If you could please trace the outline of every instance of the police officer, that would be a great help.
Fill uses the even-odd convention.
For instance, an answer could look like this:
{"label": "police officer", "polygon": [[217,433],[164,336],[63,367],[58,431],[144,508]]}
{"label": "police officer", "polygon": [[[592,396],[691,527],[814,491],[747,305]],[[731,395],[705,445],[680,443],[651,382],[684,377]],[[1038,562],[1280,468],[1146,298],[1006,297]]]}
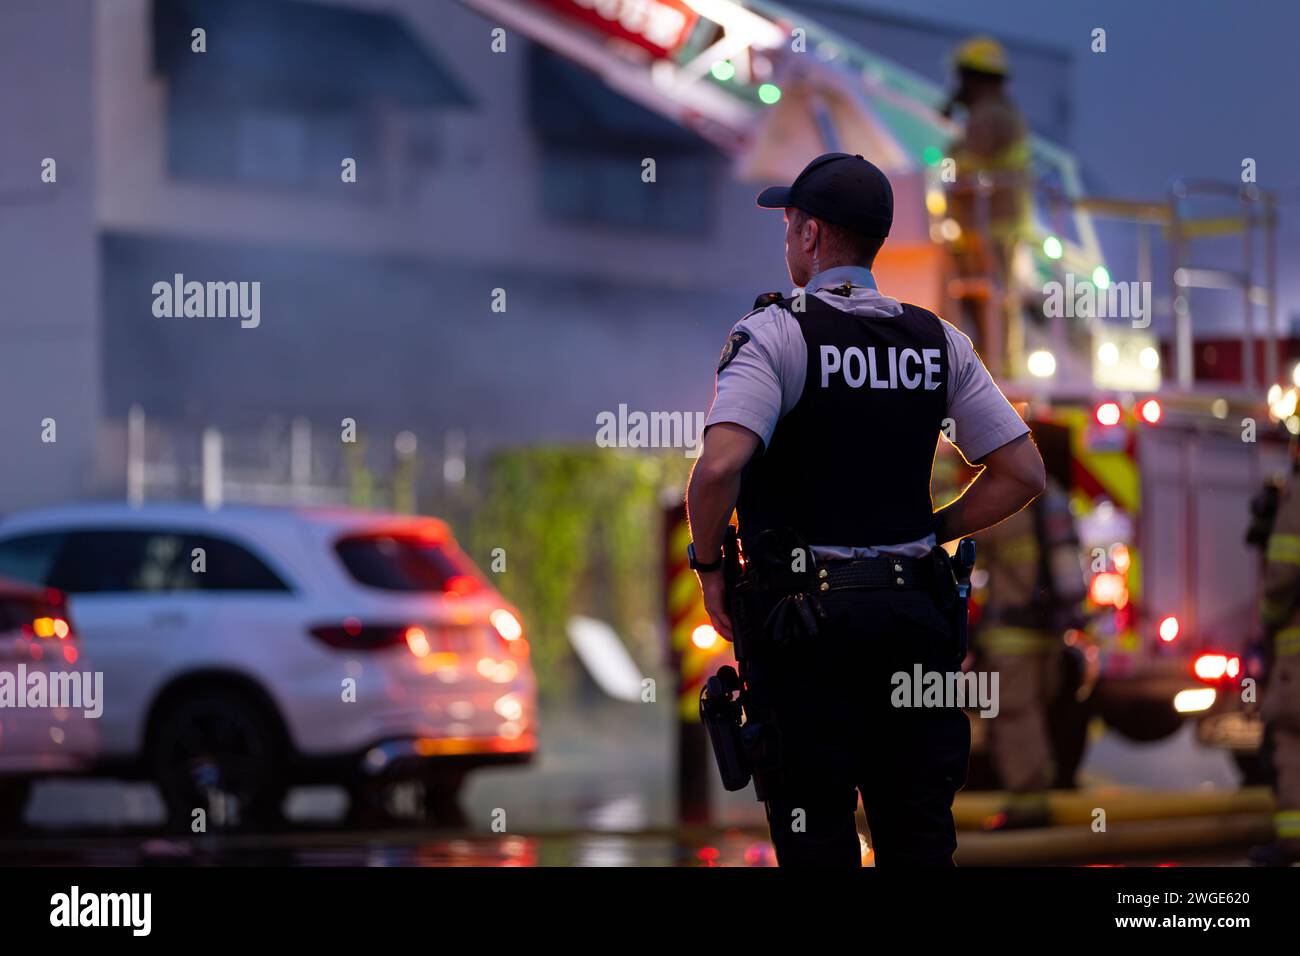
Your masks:
{"label": "police officer", "polygon": [[[1024,507],[1044,488],[1044,466],[1023,422],[998,389],[965,336],[927,310],[901,303],[878,292],[871,268],[892,224],[893,196],[885,174],[860,156],[832,153],[813,160],[789,187],[770,187],[758,197],[759,206],[784,209],[786,260],[795,295],[753,311],[734,326],[718,366],[715,397],[687,494],[693,556],[711,622],[724,637],[732,639],[719,552],[734,507],[746,546],[766,529],[790,529],[806,542],[829,587],[819,598],[825,617],[816,634],[772,660],[766,692],[779,731],[781,774],[764,805],[780,865],[861,865],[861,849],[854,819],[860,791],[878,865],[951,865],[956,842],[950,803],[965,779],[970,743],[969,722],[959,706],[915,707],[899,675],[951,673],[960,663],[952,621],[936,605],[930,549],[993,525]],[[932,512],[930,481],[937,440],[947,418],[954,443],[969,461],[985,466],[963,495],[938,512]]]}
{"label": "police officer", "polygon": [[1260,714],[1273,733],[1272,763],[1275,774],[1275,841],[1251,851],[1251,861],[1257,865],[1284,866],[1300,862],[1300,489],[1297,485],[1296,470],[1296,442],[1291,443],[1292,467],[1290,476],[1280,495],[1274,525],[1267,542],[1264,590],[1260,607],[1261,622],[1273,644]]}

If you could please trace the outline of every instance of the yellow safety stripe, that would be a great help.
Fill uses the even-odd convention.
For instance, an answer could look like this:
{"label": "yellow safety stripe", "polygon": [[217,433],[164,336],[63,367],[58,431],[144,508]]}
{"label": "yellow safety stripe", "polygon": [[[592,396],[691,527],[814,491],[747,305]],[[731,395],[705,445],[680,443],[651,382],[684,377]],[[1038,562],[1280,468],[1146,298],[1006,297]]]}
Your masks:
{"label": "yellow safety stripe", "polygon": [[1293,626],[1279,630],[1275,637],[1275,648],[1277,656],[1284,656],[1300,654],[1300,627]]}
{"label": "yellow safety stripe", "polygon": [[1044,792],[1029,792],[1027,793],[1012,793],[1008,795],[1006,804],[1008,808],[1020,811],[1039,810],[1050,811],[1050,804],[1048,794]]}
{"label": "yellow safety stripe", "polygon": [[698,582],[693,571],[679,574],[670,582],[668,600],[670,609],[674,612],[684,611],[701,599]]}
{"label": "yellow safety stripe", "polygon": [[1267,561],[1300,565],[1300,535],[1274,533],[1269,537],[1267,549]]}
{"label": "yellow safety stripe", "polygon": [[1274,823],[1276,835],[1282,838],[1291,838],[1300,837],[1300,811],[1280,811],[1274,814]]}
{"label": "yellow safety stripe", "polygon": [[1053,633],[1036,629],[1016,627],[996,626],[982,629],[978,639],[981,647],[991,653],[1014,654],[1026,654],[1043,652],[1047,642],[1055,637]]}

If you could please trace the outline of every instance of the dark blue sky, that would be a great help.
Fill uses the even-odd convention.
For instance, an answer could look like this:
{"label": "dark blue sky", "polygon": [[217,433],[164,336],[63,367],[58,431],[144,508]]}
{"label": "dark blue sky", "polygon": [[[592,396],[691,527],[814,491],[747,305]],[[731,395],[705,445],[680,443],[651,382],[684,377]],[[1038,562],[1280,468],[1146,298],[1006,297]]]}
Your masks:
{"label": "dark blue sky", "polygon": [[[1283,194],[1279,255],[1281,317],[1300,323],[1300,281],[1293,266],[1300,257],[1300,79],[1300,2],[1294,0],[891,0],[839,0],[845,6],[940,22],[947,26],[1044,43],[1070,51],[1073,62],[1073,147],[1086,171],[1092,191],[1129,198],[1160,198],[1174,176],[1239,180],[1242,158],[1255,158],[1259,185]],[[1107,30],[1107,53],[1091,53],[1091,31],[1097,26]]]}

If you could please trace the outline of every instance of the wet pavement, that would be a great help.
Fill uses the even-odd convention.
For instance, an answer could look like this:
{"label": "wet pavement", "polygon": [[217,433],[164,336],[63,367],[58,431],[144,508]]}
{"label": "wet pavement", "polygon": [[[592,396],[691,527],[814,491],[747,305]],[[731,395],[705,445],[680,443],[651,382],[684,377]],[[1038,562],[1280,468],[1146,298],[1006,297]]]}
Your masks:
{"label": "wet pavement", "polygon": [[[301,829],[272,834],[206,835],[190,838],[162,836],[149,832],[116,833],[94,832],[29,833],[0,841],[0,866],[126,866],[503,867],[568,866],[591,867],[774,866],[775,860],[767,835],[753,829],[699,829],[670,832],[627,833],[593,832],[534,835],[463,833],[410,829],[362,831]],[[1087,865],[1245,866],[1245,847],[1188,848],[1159,854],[1130,854],[1092,860]],[[873,865],[870,849],[864,840],[864,865]],[[1001,837],[978,834],[986,842]]]}
{"label": "wet pavement", "polygon": [[398,830],[358,832],[305,832],[182,839],[148,835],[106,835],[84,834],[32,835],[0,842],[0,865],[72,865],[111,866],[190,865],[398,867],[499,866],[610,866],[771,865],[771,844],[756,835],[737,832],[717,834],[713,839],[657,834],[584,833],[538,836],[443,833]]}
{"label": "wet pavement", "polygon": [[[675,772],[671,747],[673,725],[648,708],[622,707],[580,714],[552,715],[544,722],[543,751],[529,767],[480,771],[471,777],[461,802],[467,814],[468,828],[454,832],[413,825],[359,831],[341,826],[348,800],[341,789],[316,787],[294,791],[285,807],[292,827],[272,834],[238,834],[215,827],[209,834],[169,836],[162,831],[163,805],[152,785],[104,780],[48,780],[37,785],[23,834],[0,838],[0,865],[183,866],[261,865],[282,866],[761,866],[775,863],[761,810],[750,790],[730,794],[713,785],[713,828],[675,828]],[[1114,808],[1119,799],[1155,786],[1186,794],[1232,795],[1238,789],[1234,771],[1223,754],[1202,749],[1186,727],[1182,733],[1156,744],[1132,744],[1106,733],[1094,739],[1080,779],[1089,788],[1067,827],[1022,834],[987,834],[977,830],[991,795],[962,794],[957,819],[962,832],[958,860],[966,865],[1117,864],[1231,865],[1245,862],[1245,850],[1261,831],[1260,807],[1230,817],[1222,806],[1195,819],[1137,822],[1116,822],[1110,844],[1094,843],[1086,825],[1092,802]],[[491,829],[498,816],[507,823],[499,834]],[[864,863],[873,861],[864,839]]]}

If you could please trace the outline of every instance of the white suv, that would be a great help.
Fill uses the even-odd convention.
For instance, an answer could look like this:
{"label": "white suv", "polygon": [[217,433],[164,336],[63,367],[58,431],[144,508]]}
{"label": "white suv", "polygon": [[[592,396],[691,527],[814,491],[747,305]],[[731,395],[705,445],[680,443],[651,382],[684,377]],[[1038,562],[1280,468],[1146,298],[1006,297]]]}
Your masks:
{"label": "white suv", "polygon": [[423,780],[428,810],[435,816],[455,815],[463,775],[474,766],[528,761],[536,748],[536,691],[520,618],[463,555],[445,525],[438,520],[351,510],[104,504],[69,506],[17,514],[0,521],[0,575],[63,590],[86,650],[104,676],[100,774],[157,781],[174,826],[188,826],[194,811],[222,801],[223,819],[253,826],[275,821],[288,786],[297,783],[343,783],[361,808],[388,780]]}

